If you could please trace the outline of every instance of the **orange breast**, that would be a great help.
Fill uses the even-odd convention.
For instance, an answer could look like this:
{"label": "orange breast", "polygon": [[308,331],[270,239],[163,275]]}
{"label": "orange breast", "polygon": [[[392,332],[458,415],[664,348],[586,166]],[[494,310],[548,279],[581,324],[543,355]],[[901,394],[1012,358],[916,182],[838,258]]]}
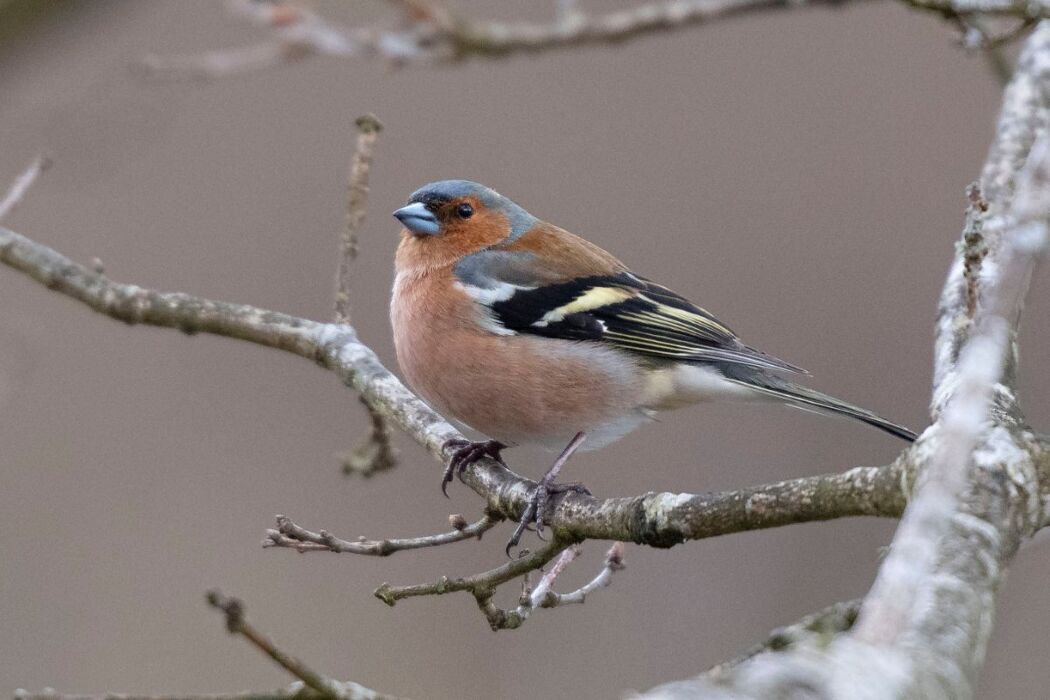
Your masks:
{"label": "orange breast", "polygon": [[524,335],[500,335],[482,330],[474,320],[478,311],[468,295],[455,287],[451,267],[399,272],[395,285],[391,313],[397,359],[408,383],[439,410],[494,439],[510,444],[532,441],[561,447],[576,431],[591,431],[636,411],[643,391],[643,375],[634,360],[622,353],[599,345]]}

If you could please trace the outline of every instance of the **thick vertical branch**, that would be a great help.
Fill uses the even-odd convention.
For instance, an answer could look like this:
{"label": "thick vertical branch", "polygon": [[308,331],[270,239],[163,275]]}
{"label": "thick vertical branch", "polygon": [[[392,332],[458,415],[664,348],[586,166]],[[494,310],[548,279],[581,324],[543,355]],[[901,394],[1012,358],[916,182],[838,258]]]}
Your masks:
{"label": "thick vertical branch", "polygon": [[654,689],[649,697],[761,698],[776,697],[971,698],[991,631],[998,583],[1021,540],[1048,523],[1042,496],[1045,456],[1039,440],[1025,424],[1013,390],[1017,327],[1030,273],[1047,239],[1050,222],[1050,155],[1046,145],[1050,95],[1050,21],[1044,21],[1027,41],[1016,75],[1005,94],[997,131],[977,188],[972,190],[964,237],[944,291],[938,328],[933,406],[937,420],[903,457],[906,470],[919,474],[916,492],[853,630],[832,640],[806,639],[790,652],[760,655],[729,672],[729,678],[703,677]]}

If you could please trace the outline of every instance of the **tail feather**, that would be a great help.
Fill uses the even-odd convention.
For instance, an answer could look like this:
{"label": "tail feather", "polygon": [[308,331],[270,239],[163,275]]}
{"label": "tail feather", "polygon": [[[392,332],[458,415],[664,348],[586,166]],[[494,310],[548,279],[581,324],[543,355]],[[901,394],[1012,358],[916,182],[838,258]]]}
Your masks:
{"label": "tail feather", "polygon": [[875,427],[899,438],[909,441],[914,441],[918,435],[909,429],[885,419],[871,412],[817,391],[788,382],[775,376],[763,373],[755,373],[745,378],[729,377],[730,381],[747,386],[754,390],[772,397],[778,398],[795,407],[849,417]]}

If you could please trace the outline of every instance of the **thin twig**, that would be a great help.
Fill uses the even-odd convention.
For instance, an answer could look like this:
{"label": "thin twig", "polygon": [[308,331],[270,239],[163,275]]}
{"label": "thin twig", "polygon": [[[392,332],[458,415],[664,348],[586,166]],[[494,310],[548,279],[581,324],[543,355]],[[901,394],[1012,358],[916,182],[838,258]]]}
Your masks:
{"label": "thin twig", "polygon": [[435,595],[464,591],[469,591],[477,595],[491,595],[497,586],[524,575],[543,566],[573,543],[556,538],[535,552],[527,552],[523,555],[491,570],[470,576],[453,578],[441,577],[437,582],[399,586],[392,586],[385,582],[375,590],[374,595],[393,607],[399,600],[412,597]]}
{"label": "thin twig", "polygon": [[225,616],[227,630],[232,634],[238,634],[242,636],[276,663],[317,693],[328,700],[339,700],[339,694],[333,690],[331,681],[309,668],[301,661],[283,652],[267,637],[250,625],[244,618],[244,606],[239,599],[225,596],[218,591],[208,591],[206,598],[209,605],[223,612]]}
{"label": "thin twig", "polygon": [[0,222],[17,207],[36,180],[51,164],[50,158],[39,154],[30,164],[14,181],[3,198],[0,202]]}
{"label": "thin twig", "polygon": [[[178,695],[147,695],[112,693],[89,694],[73,693],[61,693],[51,688],[46,688],[39,692],[31,692],[18,688],[14,693],[13,700],[304,700],[319,699],[323,697],[307,687],[301,682],[297,682],[286,688],[270,691],[248,691],[237,693],[222,694]],[[343,700],[350,698],[370,699],[378,696],[348,694]]]}
{"label": "thin twig", "polygon": [[577,604],[583,604],[589,594],[610,584],[613,574],[624,569],[625,565],[623,561],[624,544],[620,542],[615,542],[606,553],[604,564],[599,573],[589,582],[577,589],[568,593],[560,594],[552,590],[553,576],[547,584],[546,590],[541,592],[539,586],[533,592],[531,596],[534,607],[552,608],[564,605]]}
{"label": "thin twig", "polygon": [[277,515],[277,529],[267,530],[262,547],[282,547],[294,549],[300,552],[322,551],[373,556],[388,556],[399,551],[439,546],[471,539],[480,539],[483,533],[495,526],[502,519],[486,515],[474,523],[454,527],[451,532],[412,538],[394,538],[379,540],[368,540],[362,537],[356,541],[350,541],[336,537],[324,530],[313,532],[299,526],[283,515]]}
{"label": "thin twig", "polygon": [[390,606],[405,598],[436,595],[465,591],[473,595],[479,607],[493,630],[514,629],[521,625],[525,618],[512,611],[503,610],[493,603],[494,594],[500,585],[539,569],[571,546],[572,542],[556,538],[535,552],[523,552],[522,556],[494,569],[467,577],[450,578],[445,576],[432,583],[397,586],[384,583],[375,590],[374,595]]}
{"label": "thin twig", "polygon": [[[341,235],[334,307],[334,319],[337,324],[351,324],[351,267],[358,254],[358,235],[366,219],[369,179],[376,141],[383,127],[378,118],[370,113],[355,119],[358,135],[349,171],[345,227]],[[344,473],[368,477],[396,466],[397,453],[392,443],[392,432],[384,416],[364,400],[370,421],[370,431],[360,445],[340,456]]]}
{"label": "thin twig", "polygon": [[369,188],[369,178],[376,142],[383,126],[373,114],[367,114],[356,118],[355,123],[358,133],[355,149],[349,170],[345,226],[341,236],[334,308],[336,322],[349,324],[351,320],[351,267],[358,254],[358,235],[366,219]]}
{"label": "thin twig", "polygon": [[[618,542],[609,549],[602,569],[597,576],[579,589],[566,594],[558,594],[552,590],[553,582],[578,555],[578,549],[575,544],[556,539],[535,552],[527,552],[521,557],[489,571],[468,577],[456,578],[443,577],[436,582],[395,587],[385,583],[375,590],[375,595],[390,606],[405,598],[438,595],[464,591],[472,594],[493,630],[518,628],[527,620],[533,610],[571,604],[582,604],[588,594],[609,584],[613,573],[623,568],[623,544]],[[497,607],[493,601],[496,589],[502,584],[540,569],[557,556],[557,558],[535,589],[524,591],[517,607],[508,610]]]}
{"label": "thin twig", "polygon": [[392,443],[393,431],[383,414],[373,408],[367,401],[362,398],[363,403],[369,415],[369,426],[368,433],[360,443],[351,450],[339,454],[338,458],[344,474],[368,478],[380,472],[386,471],[396,466],[399,452]]}
{"label": "thin twig", "polygon": [[[300,681],[296,681],[285,688],[267,691],[250,691],[222,694],[178,695],[143,695],[114,693],[88,694],[64,694],[47,687],[37,694],[20,689],[15,691],[13,700],[321,700],[329,696],[318,693]],[[329,680],[340,700],[407,700],[378,692],[355,682]]]}

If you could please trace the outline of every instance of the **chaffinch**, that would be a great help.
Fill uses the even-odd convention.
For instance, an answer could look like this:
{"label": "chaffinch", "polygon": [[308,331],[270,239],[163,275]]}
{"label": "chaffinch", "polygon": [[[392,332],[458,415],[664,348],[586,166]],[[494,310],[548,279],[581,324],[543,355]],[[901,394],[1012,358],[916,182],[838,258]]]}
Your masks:
{"label": "chaffinch", "polygon": [[712,400],[765,400],[855,419],[910,441],[916,434],[869,411],[782,379],[781,373],[804,373],[802,369],[746,345],[713,315],[674,292],[631,272],[623,263],[600,247],[534,216],[508,198],[483,185],[462,179],[430,183],[412,194],[407,204],[393,213],[404,226],[396,256],[391,316],[397,360],[409,384],[437,408],[491,439],[457,443],[442,482],[443,492],[455,472],[486,454],[501,461],[500,450],[525,442],[563,451],[542,480],[507,550],[516,543],[532,518],[540,531],[548,494],[568,488],[553,479],[575,449],[596,449],[615,441],[647,421],[657,412]]}

